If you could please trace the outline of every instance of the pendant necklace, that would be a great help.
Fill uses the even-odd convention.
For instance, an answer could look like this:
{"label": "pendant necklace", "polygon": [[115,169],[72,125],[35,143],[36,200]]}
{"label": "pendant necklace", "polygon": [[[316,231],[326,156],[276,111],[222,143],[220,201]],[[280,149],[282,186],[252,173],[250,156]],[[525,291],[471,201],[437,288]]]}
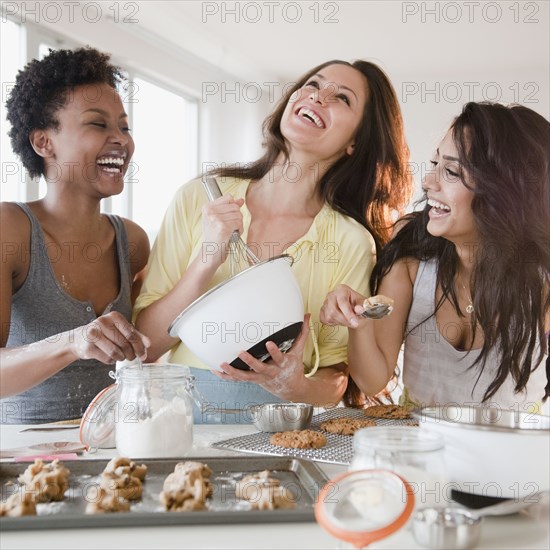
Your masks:
{"label": "pendant necklace", "polygon": [[468,297],[469,302],[465,309],[466,313],[471,314],[474,312],[474,308],[472,299],[470,294],[467,290],[465,285],[464,285],[462,281],[460,281],[460,283]]}

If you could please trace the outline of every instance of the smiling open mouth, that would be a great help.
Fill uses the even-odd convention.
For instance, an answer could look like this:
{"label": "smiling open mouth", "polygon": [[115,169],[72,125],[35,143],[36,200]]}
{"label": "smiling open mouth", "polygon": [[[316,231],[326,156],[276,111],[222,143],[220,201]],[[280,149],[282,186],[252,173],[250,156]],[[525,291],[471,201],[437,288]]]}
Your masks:
{"label": "smiling open mouth", "polygon": [[306,107],[302,107],[297,110],[296,114],[314,123],[318,128],[324,129],[325,125],[324,121],[313,111]]}
{"label": "smiling open mouth", "polygon": [[438,214],[445,214],[450,212],[451,208],[447,205],[443,203],[437,201],[433,199],[428,199],[427,203],[431,206],[433,211]]}
{"label": "smiling open mouth", "polygon": [[118,174],[122,173],[122,169],[125,161],[123,157],[116,156],[108,156],[106,157],[102,157],[97,160],[96,164],[100,166],[101,169],[109,173]]}

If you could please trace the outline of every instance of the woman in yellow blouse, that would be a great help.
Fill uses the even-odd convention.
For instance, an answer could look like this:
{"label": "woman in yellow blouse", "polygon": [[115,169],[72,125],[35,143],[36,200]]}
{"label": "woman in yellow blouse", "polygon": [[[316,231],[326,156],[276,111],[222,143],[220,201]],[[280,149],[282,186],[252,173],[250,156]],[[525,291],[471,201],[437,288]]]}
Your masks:
{"label": "woman in yellow blouse", "polygon": [[[215,171],[224,196],[209,204],[200,179],[190,182],[178,191],[167,212],[150,258],[148,274],[135,308],[137,328],[152,339],[147,360],[155,360],[170,349],[170,360],[195,367],[199,388],[208,400],[229,408],[243,408],[252,403],[286,400],[325,404],[339,402],[347,386],[347,334],[345,329],[325,326],[319,323],[319,312],[326,293],[342,282],[366,292],[377,249],[388,239],[392,212],[401,210],[409,199],[412,185],[407,169],[408,155],[398,101],[387,76],[374,63],[332,61],[314,68],[298,81],[264,123],[265,155],[245,168],[231,167]],[[222,372],[211,373],[180,341],[169,336],[167,329],[176,316],[199,296],[231,275],[227,259],[227,242],[236,227],[262,260],[284,253],[294,256],[293,269],[302,291],[305,308],[312,315],[291,349],[284,355],[270,342],[266,347],[272,358],[263,364],[244,351],[238,356],[252,369],[246,372],[221,363]],[[315,359],[308,328],[315,331],[319,347],[319,369],[313,369]],[[222,253],[206,254],[213,246]]]}

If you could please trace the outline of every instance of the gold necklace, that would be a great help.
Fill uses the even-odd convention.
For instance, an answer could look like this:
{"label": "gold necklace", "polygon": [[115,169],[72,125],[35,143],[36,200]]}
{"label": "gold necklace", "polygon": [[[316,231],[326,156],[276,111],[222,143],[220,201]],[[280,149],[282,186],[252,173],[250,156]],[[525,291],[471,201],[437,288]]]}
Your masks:
{"label": "gold necklace", "polygon": [[471,314],[474,312],[474,308],[472,298],[471,299],[471,294],[467,291],[466,287],[462,281],[460,279],[460,283],[468,297],[469,302],[465,309],[466,313]]}

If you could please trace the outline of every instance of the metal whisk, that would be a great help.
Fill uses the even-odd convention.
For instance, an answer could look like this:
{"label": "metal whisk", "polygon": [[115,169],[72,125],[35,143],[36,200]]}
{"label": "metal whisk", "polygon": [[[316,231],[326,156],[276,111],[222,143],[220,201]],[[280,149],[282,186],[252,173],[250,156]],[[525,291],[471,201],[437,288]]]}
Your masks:
{"label": "metal whisk", "polygon": [[[244,269],[252,265],[260,263],[260,260],[252,251],[242,239],[238,230],[235,230],[232,234],[229,241],[229,248],[230,272],[232,277]],[[207,177],[203,182],[205,190],[210,201],[214,201],[223,195],[216,180],[214,177]]]}

